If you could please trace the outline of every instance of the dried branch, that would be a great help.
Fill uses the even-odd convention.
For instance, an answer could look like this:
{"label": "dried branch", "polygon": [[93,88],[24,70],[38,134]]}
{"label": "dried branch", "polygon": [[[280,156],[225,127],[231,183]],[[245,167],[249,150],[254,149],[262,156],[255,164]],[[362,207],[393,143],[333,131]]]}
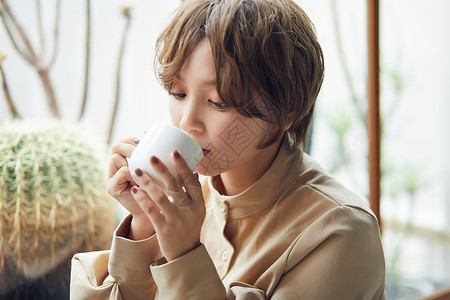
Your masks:
{"label": "dried branch", "polygon": [[123,16],[126,18],[126,24],[123,31],[121,44],[117,64],[116,83],[115,100],[108,133],[107,143],[110,144],[114,127],[115,122],[117,115],[117,109],[119,105],[120,98],[121,76],[121,68],[123,60],[123,55],[127,37],[131,21],[131,15],[129,6],[122,9]]}
{"label": "dried branch", "polygon": [[11,114],[14,119],[20,119],[21,117],[18,112],[12,100],[9,90],[7,82],[5,73],[2,66],[2,63],[5,58],[4,54],[0,52],[0,74],[2,82],[2,88],[8,107],[9,110]]}
{"label": "dried branch", "polygon": [[[32,45],[25,30],[19,23],[9,7],[6,0],[0,0],[1,6],[0,12],[6,29],[11,40],[15,48],[36,70],[43,86],[47,99],[47,103],[51,113],[55,118],[60,118],[59,108],[57,104],[54,90],[49,75],[50,65],[45,63],[44,60],[45,53],[42,53],[41,57],[37,57]],[[20,49],[17,44],[15,36],[11,29],[11,26],[16,31],[25,47],[25,49]],[[38,7],[38,16],[40,13],[40,3],[37,1]],[[42,35],[43,35],[42,27],[41,29]],[[12,24],[8,24],[9,21]],[[38,19],[40,19],[39,15]],[[39,20],[40,24],[41,20]]]}
{"label": "dried branch", "polygon": [[45,39],[43,27],[42,22],[41,4],[40,0],[36,0],[36,5],[37,19],[38,27],[37,25],[39,35],[40,47],[41,47],[40,52],[40,56],[41,60],[45,58]]}
{"label": "dried branch", "polygon": [[47,103],[51,113],[55,117],[59,119],[61,118],[61,117],[58,106],[56,101],[56,97],[54,91],[49,75],[49,70],[46,68],[38,68],[37,71],[45,92],[47,99]]}
{"label": "dried branch", "polygon": [[86,0],[86,42],[85,55],[86,59],[85,63],[84,84],[83,92],[82,103],[80,114],[78,119],[80,122],[85,112],[86,107],[89,81],[89,77],[90,57],[90,48],[91,42],[90,44],[91,37],[90,39],[91,27],[91,23],[90,4],[90,0]]}
{"label": "dried branch", "polygon": [[5,29],[13,45],[17,52],[20,56],[31,64],[32,64],[32,59],[26,52],[26,51],[20,48],[19,47],[8,23],[7,19],[8,17],[3,9],[3,6],[0,6],[0,15]]}
{"label": "dried branch", "polygon": [[25,52],[27,57],[29,57],[31,61],[30,62],[33,66],[38,67],[37,63],[38,63],[37,57],[30,41],[27,34],[24,29],[18,22],[16,18],[10,9],[8,4],[7,4],[6,0],[2,0],[1,5],[2,3],[2,16],[5,20],[5,22],[7,17],[11,22],[15,29],[18,33],[25,47],[27,52]]}
{"label": "dried branch", "polygon": [[54,28],[53,35],[53,46],[48,65],[49,70],[53,65],[57,55],[58,48],[59,42],[58,44],[59,38],[59,22],[60,18],[61,4],[60,6],[61,1],[57,0],[56,3],[55,16],[53,28]]}

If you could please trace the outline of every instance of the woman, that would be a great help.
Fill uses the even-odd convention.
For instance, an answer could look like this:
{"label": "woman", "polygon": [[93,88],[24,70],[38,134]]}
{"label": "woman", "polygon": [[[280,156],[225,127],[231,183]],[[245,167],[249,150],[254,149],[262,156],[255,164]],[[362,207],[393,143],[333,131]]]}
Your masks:
{"label": "woman", "polygon": [[[160,185],[142,170],[135,171],[139,187],[132,180],[126,161],[135,148],[134,138],[126,139],[113,146],[108,190],[131,214],[117,227],[111,252],[79,254],[74,257],[71,283],[72,299],[240,299],[384,299],[384,259],[376,218],[363,201],[331,177],[310,157],[302,152],[302,148],[323,78],[323,55],[309,18],[292,0],[194,0],[183,1],[176,14],[158,39],[156,47],[159,78],[169,93],[169,109],[172,123],[189,134],[203,148],[204,158],[193,174],[176,150],[172,157],[177,173],[174,177],[157,157],[152,157],[149,162],[163,180]],[[168,201],[169,196],[178,197],[175,202]],[[188,201],[193,205],[175,206]]]}

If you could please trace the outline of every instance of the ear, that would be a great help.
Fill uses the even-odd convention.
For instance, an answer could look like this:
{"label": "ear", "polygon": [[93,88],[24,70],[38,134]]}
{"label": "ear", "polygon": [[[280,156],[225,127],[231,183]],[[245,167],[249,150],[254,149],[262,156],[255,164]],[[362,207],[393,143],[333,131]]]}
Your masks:
{"label": "ear", "polygon": [[295,118],[294,112],[290,112],[288,115],[287,121],[284,128],[284,132],[288,131],[292,125],[292,124],[294,120],[294,116]]}

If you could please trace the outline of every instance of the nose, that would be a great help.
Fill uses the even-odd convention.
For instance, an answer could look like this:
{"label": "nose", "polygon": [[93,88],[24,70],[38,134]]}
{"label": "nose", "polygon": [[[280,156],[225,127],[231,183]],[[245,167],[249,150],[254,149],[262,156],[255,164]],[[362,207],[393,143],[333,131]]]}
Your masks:
{"label": "nose", "polygon": [[202,115],[202,109],[200,104],[198,100],[192,99],[185,99],[182,111],[182,115],[180,121],[180,128],[184,131],[188,133],[197,134],[204,132],[204,125]]}

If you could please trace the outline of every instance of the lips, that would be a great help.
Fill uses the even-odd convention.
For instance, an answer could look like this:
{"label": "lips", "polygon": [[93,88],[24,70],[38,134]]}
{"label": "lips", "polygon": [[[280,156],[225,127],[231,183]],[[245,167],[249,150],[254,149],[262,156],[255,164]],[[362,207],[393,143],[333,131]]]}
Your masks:
{"label": "lips", "polygon": [[205,156],[211,151],[207,149],[203,149],[202,147],[203,155]]}

